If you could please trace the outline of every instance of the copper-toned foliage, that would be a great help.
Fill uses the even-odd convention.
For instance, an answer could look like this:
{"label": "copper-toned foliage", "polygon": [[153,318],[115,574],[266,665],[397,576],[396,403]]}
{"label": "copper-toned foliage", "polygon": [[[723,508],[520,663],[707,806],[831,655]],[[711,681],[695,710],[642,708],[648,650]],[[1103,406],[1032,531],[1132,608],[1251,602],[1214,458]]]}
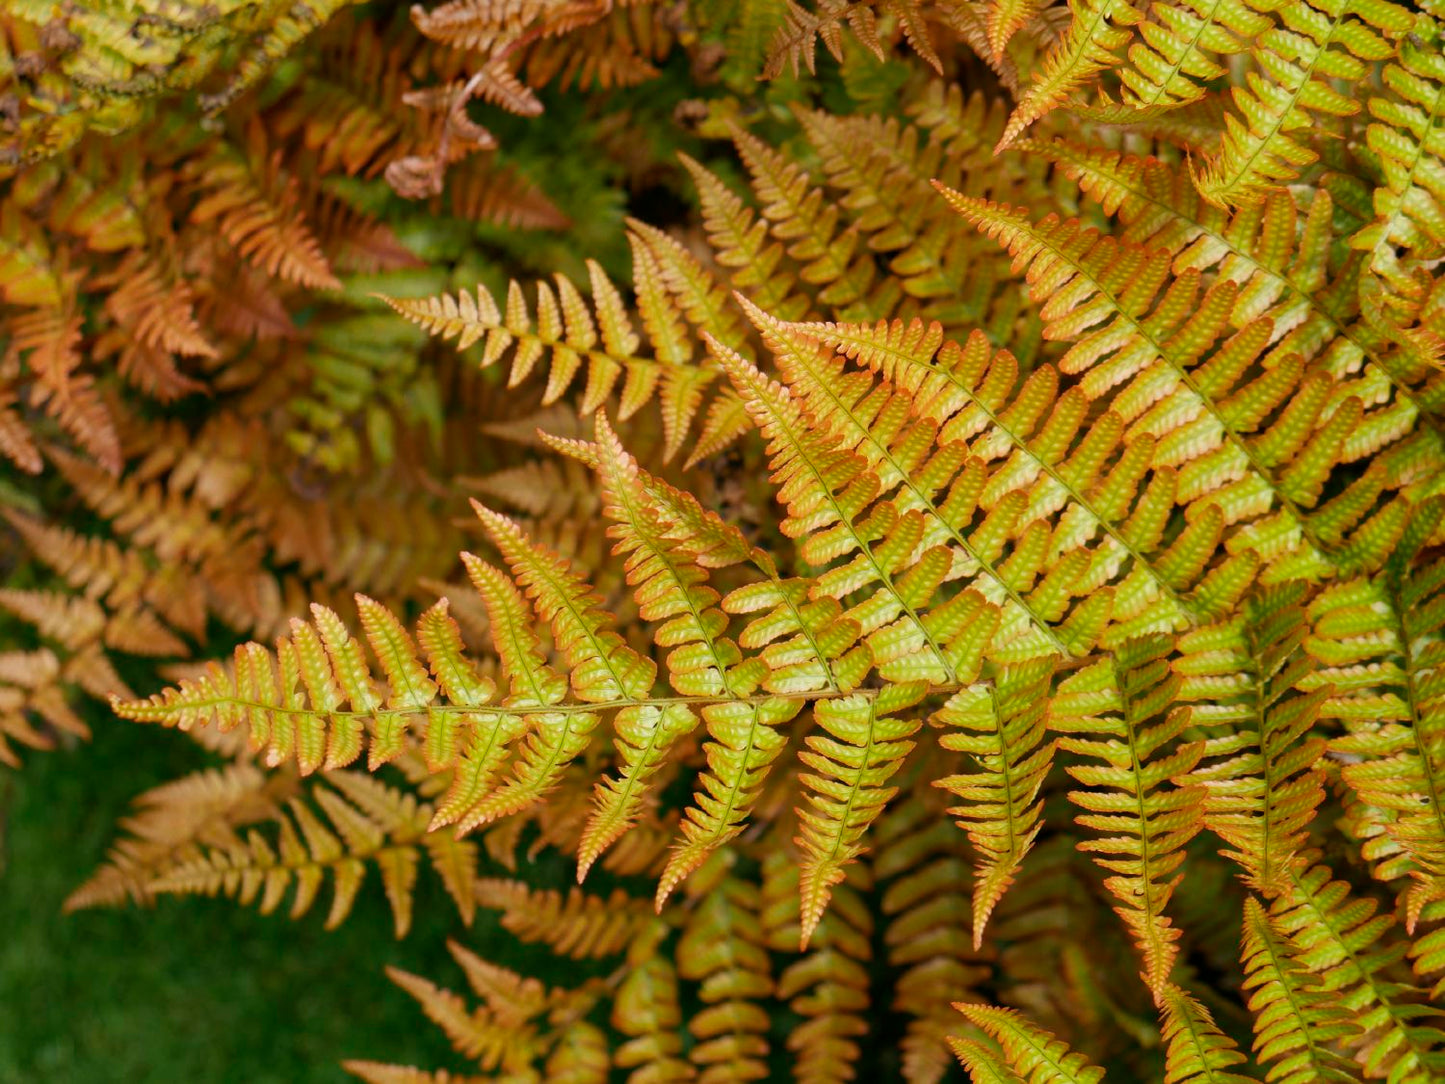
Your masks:
{"label": "copper-toned foliage", "polygon": [[453,1070],[345,1061],[364,1081],[939,1081],[965,1073],[976,1083],[1438,1081],[1445,1071],[1445,289],[1445,8],[1367,0],[856,2],[455,0],[396,19],[302,4],[140,5],[132,17],[33,3],[1,21],[0,113],[11,180],[0,200],[0,495],[17,578],[0,596],[16,646],[0,653],[0,761],[86,734],[85,696],[200,740],[223,764],[146,793],[72,909],[201,892],[341,923],[374,879],[402,936],[424,900],[455,910],[453,954],[473,996],[390,969],[459,1053]]}

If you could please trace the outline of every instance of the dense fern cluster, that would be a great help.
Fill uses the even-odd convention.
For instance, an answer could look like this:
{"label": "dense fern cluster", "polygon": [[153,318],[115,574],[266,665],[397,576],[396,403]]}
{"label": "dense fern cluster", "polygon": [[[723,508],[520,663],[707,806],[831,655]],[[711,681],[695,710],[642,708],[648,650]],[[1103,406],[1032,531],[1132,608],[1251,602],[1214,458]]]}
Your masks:
{"label": "dense fern cluster", "polygon": [[254,3],[134,12],[29,4],[5,18],[4,116],[13,176],[2,200],[1,512],[32,552],[0,595],[18,644],[0,655],[0,737],[40,746],[85,729],[75,690],[110,699],[118,717],[178,729],[208,745],[219,764],[143,795],[103,867],[70,898],[77,909],[193,892],[343,922],[374,869],[403,936],[419,899],[450,900],[469,998],[395,968],[391,977],[452,1040],[464,1072],[344,1062],[365,1081],[1048,1081],[1435,1081],[1445,1076],[1445,279],[1445,8],[1370,0],[772,3],[449,2],[394,21],[368,5],[328,11]]}

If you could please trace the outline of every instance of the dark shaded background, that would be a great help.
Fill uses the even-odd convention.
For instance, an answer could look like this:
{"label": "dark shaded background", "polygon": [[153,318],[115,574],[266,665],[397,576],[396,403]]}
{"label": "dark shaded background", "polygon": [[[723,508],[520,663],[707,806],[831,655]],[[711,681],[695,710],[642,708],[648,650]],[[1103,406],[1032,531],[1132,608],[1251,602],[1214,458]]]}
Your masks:
{"label": "dark shaded background", "polygon": [[230,901],[190,897],[164,899],[153,909],[92,910],[65,916],[61,902],[101,861],[131,797],[205,763],[202,752],[182,735],[114,720],[98,707],[90,715],[94,741],[64,751],[23,753],[26,764],[18,773],[0,767],[0,1081],[4,1084],[176,1084],[258,1084],[354,1080],[336,1064],[348,1057],[457,1068],[459,1060],[409,996],[386,980],[382,966],[393,963],[461,991],[465,984],[443,946],[446,936],[468,937],[433,879],[419,878],[415,926],[405,941],[397,943],[377,874],[370,870],[352,917],[336,932],[323,931],[326,897],[300,922],[243,908]]}

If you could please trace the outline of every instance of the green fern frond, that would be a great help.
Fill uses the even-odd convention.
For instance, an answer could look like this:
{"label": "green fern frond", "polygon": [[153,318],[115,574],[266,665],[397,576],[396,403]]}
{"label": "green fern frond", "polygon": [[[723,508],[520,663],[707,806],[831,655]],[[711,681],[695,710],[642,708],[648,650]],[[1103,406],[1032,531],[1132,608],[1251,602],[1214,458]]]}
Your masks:
{"label": "green fern frond", "polygon": [[1129,642],[1111,658],[1097,663],[1062,681],[1050,705],[1049,727],[1066,735],[1058,739],[1058,749],[1098,762],[1068,766],[1067,771],[1076,781],[1094,789],[1074,791],[1068,797],[1083,810],[1076,822],[1103,835],[1078,844],[1109,874],[1104,884],[1119,900],[1118,910],[1145,961],[1144,980],[1157,999],[1163,998],[1178,955],[1180,931],[1165,910],[1181,878],[1174,875],[1185,859],[1184,847],[1203,826],[1205,788],[1197,784],[1162,786],[1165,781],[1187,776],[1203,755],[1203,742],[1181,740],[1191,721],[1189,710],[1176,706],[1181,679],[1169,671],[1168,654],[1173,645],[1167,638],[1159,637]]}
{"label": "green fern frond", "polygon": [[[1323,715],[1342,720],[1350,731],[1330,742],[1331,750],[1349,760],[1339,774],[1366,806],[1380,810],[1386,836],[1400,849],[1404,861],[1375,866],[1376,875],[1389,879],[1408,878],[1401,889],[1411,925],[1425,900],[1435,898],[1445,883],[1445,765],[1442,761],[1441,728],[1445,720],[1436,692],[1436,671],[1442,655],[1441,629],[1445,626],[1445,561],[1388,571],[1370,580],[1356,580],[1330,587],[1317,596],[1310,606],[1312,633],[1307,648],[1323,665],[1317,682],[1329,696],[1323,702]],[[1433,501],[1416,537],[1427,537],[1439,523],[1442,509]]]}
{"label": "green fern frond", "polygon": [[1346,117],[1358,111],[1359,104],[1333,90],[1331,81],[1354,82],[1366,77],[1370,63],[1384,60],[1395,52],[1391,40],[1411,31],[1416,18],[1409,10],[1383,0],[1329,0],[1317,3],[1308,1],[1283,5],[1279,12],[1281,25],[1262,34],[1252,56],[1263,73],[1253,72],[1246,85],[1233,88],[1234,103],[1239,115],[1227,116],[1228,128],[1219,154],[1206,164],[1197,181],[1200,192],[1215,205],[1234,207],[1258,201],[1267,189],[1293,180],[1319,156],[1300,141],[1298,133],[1315,126],[1314,113]]}
{"label": "green fern frond", "polygon": [[707,768],[680,825],[681,835],[659,880],[656,900],[659,910],[673,890],[719,848],[742,832],[747,818],[760,795],[762,785],[787,740],[777,728],[792,719],[801,707],[800,702],[774,698],[758,703],[726,703],[705,705],[702,714],[711,740],[704,746]]}
{"label": "green fern frond", "polygon": [[808,795],[809,806],[797,809],[802,834],[796,841],[803,853],[800,869],[801,914],[801,948],[806,948],[826,908],[833,886],[845,877],[844,868],[864,850],[863,836],[898,789],[885,786],[915,744],[909,740],[921,726],[916,718],[894,716],[919,703],[927,689],[926,682],[894,683],[875,697],[854,696],[818,701],[813,716],[824,733],[811,735],[798,759],[813,771],[801,774],[798,780],[813,793]]}
{"label": "green fern frond", "polygon": [[[1053,540],[1022,490],[1030,479],[1009,460],[991,478],[987,461],[997,454],[987,433],[968,448],[962,440],[975,435],[982,417],[1017,371],[1012,357],[1002,354],[985,374],[979,370],[991,361],[981,336],[973,338],[965,355],[952,342],[939,351],[946,367],[981,385],[981,409],[963,399],[916,401],[915,378],[938,347],[938,328],[834,325],[784,324],[750,308],[787,384],[802,405],[838,443],[837,451],[857,456],[876,481],[875,514],[898,518],[901,532],[919,532],[918,546],[952,551],[939,573],[947,580],[969,575],[985,599],[1003,606],[1002,635],[1019,657],[1048,652],[1082,652],[1098,637],[1113,594],[1087,582],[1084,554],[1070,554],[1047,573],[1039,557],[1066,546]],[[1060,405],[1043,424],[1038,421],[1050,405],[1046,379],[1026,384],[1008,418],[1026,432],[1038,424],[1045,457],[1061,460],[1081,418],[1071,404]],[[905,680],[908,674],[886,665],[901,653],[899,643],[869,639],[883,675]],[[936,642],[925,616],[922,641],[948,674],[958,647]],[[870,367],[898,380],[870,381],[861,373],[844,378],[844,358],[861,356]],[[1083,484],[1100,464],[1098,444],[1075,459]],[[916,372],[891,372],[877,361],[885,353],[906,353]],[[903,612],[922,611],[932,597],[924,580],[914,601],[899,599]],[[903,575],[921,580],[927,569],[926,556]],[[984,523],[970,533],[966,526],[978,511],[985,513]],[[816,341],[841,351],[843,357],[820,354]],[[913,427],[903,425],[910,413],[918,417]],[[933,455],[922,450],[937,444]]]}
{"label": "green fern frond", "polygon": [[1246,51],[1259,36],[1275,27],[1270,15],[1282,8],[1288,0],[1185,0],[1181,3],[1155,4],[1150,8],[1150,20],[1138,25],[1140,39],[1128,49],[1128,63],[1120,72],[1124,102],[1133,109],[1176,108],[1204,98],[1209,83],[1227,74],[1217,57],[1235,56]]}
{"label": "green fern frond", "polygon": [[1379,160],[1385,181],[1373,193],[1375,220],[1349,239],[1352,247],[1369,252],[1372,270],[1392,278],[1399,274],[1397,250],[1403,250],[1408,260],[1433,260],[1445,252],[1445,141],[1445,58],[1440,49],[1440,27],[1435,21],[1423,16],[1410,33],[1399,41],[1394,62],[1386,65],[1381,78],[1391,97],[1370,97],[1367,107],[1374,120],[1367,128],[1367,142]]}
{"label": "green fern frond", "polygon": [[[1331,687],[1311,681],[1312,664],[1302,649],[1307,635],[1304,585],[1296,582],[1264,589],[1247,600],[1242,616],[1181,636],[1175,670],[1183,679],[1180,698],[1197,705],[1192,709],[1197,722],[1226,732],[1206,738],[1201,765],[1181,781],[1204,786],[1204,823],[1232,849],[1223,853],[1244,867],[1246,883],[1269,899],[1279,894],[1306,840],[1309,826],[1325,796],[1322,764],[1327,741],[1313,731]],[[1310,691],[1299,696],[1294,690],[1308,683]]]}
{"label": "green fern frond", "polygon": [[1001,669],[991,685],[970,687],[955,694],[935,717],[938,722],[961,728],[962,733],[947,733],[939,742],[944,748],[971,754],[978,771],[945,777],[934,782],[967,803],[947,811],[959,819],[980,859],[973,885],[973,944],[980,948],[988,918],[1013,881],[1023,861],[1043,827],[1041,790],[1052,763],[1055,742],[1043,740],[1049,688],[1057,660],[1048,657]]}
{"label": "green fern frond", "polygon": [[[1067,1045],[1044,1032],[1016,1010],[975,1004],[958,1003],[954,1006],[968,1020],[1000,1045],[1003,1053],[1003,1064],[1027,1084],[1095,1084],[1104,1079],[1104,1070],[1090,1064],[1083,1055],[1070,1050]],[[965,1044],[959,1056],[977,1056],[978,1046]],[[987,1071],[998,1075],[1002,1068],[997,1060],[989,1058]]]}
{"label": "green fern frond", "polygon": [[[1080,649],[1096,638],[1108,644],[1131,635],[1180,629],[1231,604],[1247,587],[1255,568],[1248,556],[1229,561],[1202,580],[1186,572],[1193,560],[1178,539],[1166,546],[1161,529],[1177,491],[1174,473],[1167,468],[1147,476],[1155,444],[1146,434],[1113,455],[1124,435],[1123,419],[1107,412],[1085,430],[1086,397],[1076,389],[1059,392],[1060,379],[1052,367],[1039,367],[1012,401],[1008,390],[1019,375],[1016,361],[1006,351],[992,355],[982,334],[974,334],[964,346],[941,340],[937,326],[893,325],[796,325],[796,333],[813,337],[888,378],[929,425],[940,425],[940,439],[970,439],[976,457],[999,465],[981,481],[983,499],[992,503],[1015,489],[1029,499],[1020,520],[1027,524],[1035,511],[1062,515],[1048,551],[1080,563],[1080,574],[1070,591],[1080,599],[1064,626],[1070,649]],[[1026,599],[1009,599],[1005,612],[1023,610],[1044,625],[1059,620]],[[981,577],[979,585],[986,597],[1000,593],[996,585]],[[911,503],[932,507],[927,497],[910,493]],[[967,552],[978,546],[976,540],[955,540]],[[1114,623],[1094,633],[1101,617]],[[1112,579],[1112,607],[1104,609]],[[1101,528],[1107,538],[1093,541]],[[1061,562],[1054,575],[1069,567]]]}
{"label": "green fern frond", "polygon": [[1337,1043],[1357,1044],[1361,1029],[1334,994],[1319,979],[1310,975],[1256,898],[1246,899],[1244,919],[1243,958],[1246,975],[1244,989],[1249,992],[1249,1007],[1255,1015],[1255,1052],[1260,1061],[1269,1065],[1266,1080],[1273,1084],[1304,1084],[1307,1080],[1340,1084],[1357,1079],[1353,1065],[1336,1048]]}
{"label": "green fern frond", "polygon": [[1303,865],[1292,871],[1290,888],[1270,908],[1269,922],[1292,942],[1300,962],[1320,977],[1324,989],[1331,992],[1363,1033],[1351,1043],[1352,1052],[1368,1074],[1384,1074],[1404,1082],[1424,1084],[1445,1072],[1445,1034],[1435,1022],[1443,1015],[1440,1009],[1424,1001],[1422,992],[1391,977],[1393,965],[1405,956],[1405,945],[1383,938],[1395,924],[1391,916],[1378,914],[1374,900],[1352,897],[1345,882],[1333,879],[1331,871],[1323,865]]}
{"label": "green fern frond", "polygon": [[[1025,146],[1057,162],[1087,193],[1124,224],[1124,239],[1174,252],[1174,272],[1214,270],[1240,285],[1229,324],[1238,330],[1260,316],[1274,320],[1277,338],[1268,356],[1282,358],[1293,352],[1325,366],[1340,384],[1337,397],[1348,387],[1365,402],[1394,389],[1397,400],[1388,410],[1371,412],[1369,420],[1346,445],[1350,452],[1379,447],[1407,430],[1418,416],[1436,428],[1444,386],[1438,366],[1396,349],[1369,321],[1368,296],[1354,260],[1332,270],[1335,206],[1327,190],[1316,191],[1303,217],[1290,193],[1272,189],[1259,204],[1243,207],[1231,214],[1202,200],[1187,173],[1152,158],[1123,157],[1064,141],[1029,142]],[[1345,384],[1363,356],[1366,362],[1359,380]]]}
{"label": "green fern frond", "polygon": [[[1351,515],[1335,503],[1312,517],[1331,471],[1351,450],[1345,438],[1381,417],[1364,415],[1363,401],[1333,401],[1333,380],[1326,370],[1307,371],[1299,355],[1286,355],[1246,384],[1243,379],[1270,342],[1273,320],[1259,316],[1225,339],[1240,290],[1232,281],[1219,281],[1200,296],[1201,276],[1193,268],[1174,276],[1168,251],[1134,246],[1051,216],[1034,225],[1018,210],[944,192],[957,210],[1008,247],[1043,307],[1049,337],[1076,339],[1059,364],[1062,372],[1083,374],[1079,387],[1092,399],[1111,392],[1110,405],[1131,424],[1126,433],[1157,435],[1156,465],[1180,465],[1179,496],[1204,547],[1227,526],[1244,520],[1249,526],[1232,548],[1250,548],[1271,565],[1270,579],[1321,576],[1372,558],[1372,534],[1398,532],[1407,513],[1402,501],[1388,502],[1360,526],[1361,514],[1373,509],[1374,495]],[[1399,422],[1386,410],[1392,429]]]}
{"label": "green fern frond", "polygon": [[1184,989],[1171,984],[1164,988],[1162,999],[1163,1039],[1167,1043],[1165,1084],[1246,1084],[1251,1078],[1231,1070],[1247,1060],[1230,1038],[1219,1029],[1207,1009]]}

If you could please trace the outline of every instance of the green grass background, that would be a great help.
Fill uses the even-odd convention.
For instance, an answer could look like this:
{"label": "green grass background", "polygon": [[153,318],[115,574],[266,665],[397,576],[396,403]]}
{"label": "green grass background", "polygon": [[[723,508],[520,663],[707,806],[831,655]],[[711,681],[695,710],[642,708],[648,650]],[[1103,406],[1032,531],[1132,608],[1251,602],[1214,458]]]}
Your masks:
{"label": "green grass background", "polygon": [[0,772],[0,1084],[232,1084],[354,1081],[336,1063],[346,1056],[462,1069],[441,1034],[381,971],[391,963],[458,990],[465,985],[444,947],[447,935],[472,943],[432,876],[421,874],[414,930],[398,943],[375,870],[370,871],[353,916],[336,932],[322,930],[329,889],[300,923],[238,907],[230,901],[193,898],[164,899],[153,909],[96,910],[63,916],[62,901],[102,860],[118,819],[135,793],[205,763],[199,748],[179,734],[114,720],[96,711],[94,741],[56,752],[26,752],[20,772]]}

